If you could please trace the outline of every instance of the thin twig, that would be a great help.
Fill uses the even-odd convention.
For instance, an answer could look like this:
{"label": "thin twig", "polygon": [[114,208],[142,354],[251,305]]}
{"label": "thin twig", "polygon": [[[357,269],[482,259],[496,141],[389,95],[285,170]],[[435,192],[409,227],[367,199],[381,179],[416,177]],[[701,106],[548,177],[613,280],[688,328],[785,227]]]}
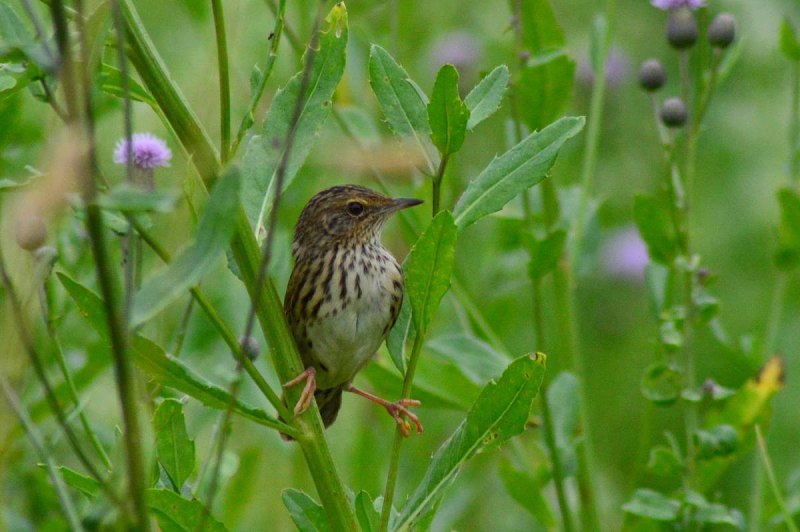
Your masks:
{"label": "thin twig", "polygon": [[44,463],[59,500],[60,504],[71,530],[84,531],[83,526],[64,482],[56,467],[51,454],[45,447],[43,439],[39,434],[35,424],[18,397],[4,376],[0,375],[0,385],[6,398],[7,402],[18,418],[40,460]]}
{"label": "thin twig", "polygon": [[790,532],[798,532],[798,528],[791,513],[788,509],[785,501],[783,497],[773,468],[759,424],[757,422],[754,427],[760,453],[769,482],[774,496],[785,522],[787,527]]}

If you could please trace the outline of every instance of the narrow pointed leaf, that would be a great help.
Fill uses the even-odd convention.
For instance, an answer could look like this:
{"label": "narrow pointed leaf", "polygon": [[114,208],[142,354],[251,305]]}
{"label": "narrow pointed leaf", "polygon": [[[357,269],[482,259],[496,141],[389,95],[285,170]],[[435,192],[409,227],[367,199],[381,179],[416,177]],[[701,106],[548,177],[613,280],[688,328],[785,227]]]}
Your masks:
{"label": "narrow pointed leaf", "polygon": [[236,218],[233,214],[239,206],[240,188],[240,179],[238,171],[234,169],[218,180],[199,222],[195,241],[177,255],[167,267],[146,280],[134,299],[131,322],[131,326],[135,328],[154,316],[172,302],[182,296],[208,273],[228,247],[234,230]]}
{"label": "narrow pointed leaf", "polygon": [[355,511],[357,519],[361,528],[362,532],[378,532],[380,521],[380,513],[376,510],[375,505],[370,495],[365,491],[360,491],[355,499]]}
{"label": "narrow pointed leaf", "polygon": [[[191,369],[178,359],[168,356],[161,347],[140,335],[134,335],[130,347],[130,354],[137,367],[155,381],[165,386],[173,388],[191,397],[212,408],[226,410],[231,401],[231,397],[226,390],[211,383],[199,376]],[[77,306],[80,313],[84,316],[105,342],[110,342],[106,328],[102,301],[99,296],[84,286],[59,272],[59,279]],[[234,412],[261,425],[279,429],[286,426],[262,410],[247,405],[239,400],[234,401]]]}
{"label": "narrow pointed leaf", "polygon": [[640,234],[647,246],[650,258],[656,262],[667,265],[672,261],[678,252],[678,246],[673,223],[670,216],[668,205],[653,196],[637,195],[634,200],[634,218]]}
{"label": "narrow pointed leaf", "polygon": [[313,58],[304,94],[300,94],[305,73],[301,70],[290,79],[286,86],[277,92],[265,119],[261,132],[250,140],[242,163],[243,183],[243,203],[248,220],[257,235],[262,236],[262,227],[270,208],[275,173],[284,152],[298,98],[302,98],[301,110],[282,185],[284,191],[291,183],[316,143],[322,126],[330,114],[333,95],[344,71],[348,36],[348,18],[344,2],[336,3],[327,16],[325,25],[320,34],[318,46]]}
{"label": "narrow pointed leaf", "polygon": [[326,532],[330,530],[325,512],[321,505],[304,492],[292,488],[283,490],[282,497],[284,504],[289,511],[291,517],[300,532]]}
{"label": "narrow pointed leaf", "polygon": [[405,373],[406,359],[405,361],[406,342],[413,330],[413,322],[411,319],[411,307],[406,293],[400,311],[393,327],[387,336],[386,343],[391,359],[395,366],[401,373]]}
{"label": "narrow pointed leaf", "polygon": [[498,110],[507,89],[509,78],[509,72],[508,67],[504,65],[500,65],[481,80],[466,97],[464,101],[470,112],[467,129],[471,130]]}
{"label": "narrow pointed leaf", "polygon": [[412,309],[412,316],[418,335],[425,331],[442,298],[450,286],[450,279],[453,269],[457,231],[450,211],[442,211],[432,221],[409,253],[405,266],[406,290]]}
{"label": "narrow pointed leaf", "polygon": [[545,371],[545,357],[541,354],[521,356],[510,364],[497,382],[490,382],[483,390],[465,419],[450,437],[435,453],[423,479],[411,496],[396,523],[395,530],[410,530],[440,500],[446,488],[450,485],[464,463],[478,452],[485,452],[495,449],[510,438],[523,432],[532,403],[537,393]]}
{"label": "narrow pointed leaf", "polygon": [[432,155],[432,148],[429,137],[431,132],[428,121],[426,106],[415,85],[411,80],[405,70],[391,56],[388,52],[379,46],[373,44],[370,51],[369,68],[370,84],[374,93],[392,131],[400,137],[412,137],[427,161],[427,171],[432,174],[435,170]]}
{"label": "narrow pointed leaf", "polygon": [[518,194],[536,184],[546,177],[564,143],[581,131],[585,122],[584,117],[565,117],[541,130],[530,134],[518,144],[502,155],[494,159],[476,178],[471,181],[456,205],[453,213],[458,229],[462,230],[483,217],[499,210]]}
{"label": "narrow pointed leaf", "polygon": [[622,510],[628,513],[642,517],[660,521],[672,521],[677,517],[680,507],[680,503],[660,493],[650,489],[643,488],[637,489],[632,498],[622,506]]}
{"label": "narrow pointed leaf", "polygon": [[431,100],[427,107],[428,118],[431,129],[431,137],[440,154],[444,156],[457,152],[463,144],[470,112],[466,105],[460,98],[458,85],[459,77],[457,70],[451,65],[444,65],[439,71],[435,82]]}
{"label": "narrow pointed leaf", "polygon": [[[91,499],[97,496],[101,490],[100,484],[95,479],[66,466],[57,466],[57,470],[66,484],[82,493]],[[39,462],[38,466],[44,469],[47,469],[47,464]]]}
{"label": "narrow pointed leaf", "polygon": [[182,486],[192,473],[195,465],[195,443],[188,437],[183,412],[183,404],[176,399],[168,398],[159,405],[153,416],[153,427],[156,438],[156,447],[159,461],[172,482],[176,492],[180,493]]}
{"label": "narrow pointed leaf", "polygon": [[201,502],[195,499],[190,500],[184,498],[170,490],[153,488],[146,490],[147,505],[151,513],[158,523],[161,532],[225,532],[227,529],[211,515],[206,515],[206,508]]}

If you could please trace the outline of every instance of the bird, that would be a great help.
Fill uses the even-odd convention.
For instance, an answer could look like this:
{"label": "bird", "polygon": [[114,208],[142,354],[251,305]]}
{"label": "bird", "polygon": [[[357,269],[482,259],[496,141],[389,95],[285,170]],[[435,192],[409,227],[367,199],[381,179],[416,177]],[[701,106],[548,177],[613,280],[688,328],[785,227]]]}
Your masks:
{"label": "bird", "polygon": [[399,262],[380,242],[381,231],[385,221],[398,211],[421,204],[422,200],[411,198],[393,199],[359,185],[342,185],[325,189],[313,196],[304,207],[296,223],[292,249],[294,264],[284,300],[284,312],[305,368],[298,376],[286,382],[283,387],[305,385],[294,408],[295,415],[302,414],[315,399],[324,425],[328,427],[336,420],[345,391],[362,396],[384,407],[406,437],[410,435],[412,422],[418,434],[424,431],[420,419],[408,409],[421,404],[410,397],[391,402],[355,387],[352,382],[355,376],[373,357],[395,323],[403,301],[403,276]]}

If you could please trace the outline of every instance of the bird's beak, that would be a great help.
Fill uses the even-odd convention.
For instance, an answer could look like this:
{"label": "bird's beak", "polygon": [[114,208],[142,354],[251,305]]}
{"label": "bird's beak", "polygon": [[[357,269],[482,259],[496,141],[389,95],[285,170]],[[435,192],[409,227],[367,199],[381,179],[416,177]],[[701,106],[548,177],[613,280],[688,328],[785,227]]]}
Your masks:
{"label": "bird's beak", "polygon": [[399,198],[393,200],[391,204],[388,207],[391,212],[393,212],[415,206],[423,203],[423,200],[418,199],[414,198]]}

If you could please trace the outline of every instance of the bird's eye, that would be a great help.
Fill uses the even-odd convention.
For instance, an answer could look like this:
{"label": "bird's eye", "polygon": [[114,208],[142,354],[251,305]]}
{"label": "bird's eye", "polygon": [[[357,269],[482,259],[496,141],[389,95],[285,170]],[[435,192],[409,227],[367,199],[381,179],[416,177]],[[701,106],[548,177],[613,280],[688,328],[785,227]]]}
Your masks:
{"label": "bird's eye", "polygon": [[361,203],[356,201],[352,201],[347,204],[347,210],[350,215],[358,217],[364,213],[364,205]]}

